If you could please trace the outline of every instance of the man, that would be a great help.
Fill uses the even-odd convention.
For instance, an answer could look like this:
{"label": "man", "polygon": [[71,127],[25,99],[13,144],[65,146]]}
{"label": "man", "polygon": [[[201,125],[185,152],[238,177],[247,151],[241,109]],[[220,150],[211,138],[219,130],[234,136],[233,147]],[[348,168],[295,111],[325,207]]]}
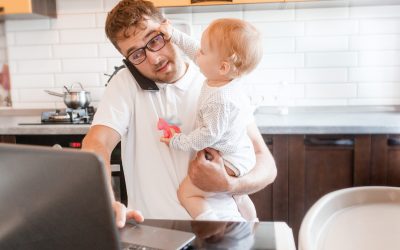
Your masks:
{"label": "man", "polygon": [[176,192],[182,179],[188,174],[194,184],[204,191],[220,193],[209,202],[222,219],[237,219],[240,215],[232,197],[233,194],[244,194],[256,192],[272,182],[276,176],[275,163],[262,138],[255,123],[248,125],[248,133],[254,146],[257,162],[253,170],[243,177],[231,177],[225,171],[222,159],[216,150],[206,149],[212,160],[207,160],[205,151],[198,152],[194,158],[188,153],[172,150],[159,141],[160,133],[157,129],[158,118],[167,118],[181,122],[182,133],[193,130],[197,101],[204,78],[194,64],[186,62],[174,44],[167,42],[159,31],[160,25],[165,19],[150,1],[122,0],[108,15],[106,23],[107,36],[124,57],[128,60],[145,76],[156,81],[160,90],[155,92],[141,89],[128,69],[124,69],[112,78],[100,103],[91,127],[83,142],[83,149],[96,152],[102,156],[110,173],[110,155],[117,143],[121,140],[123,165],[127,186],[129,209],[119,202],[112,200],[118,226],[123,227],[126,219],[144,220],[139,210],[148,218],[173,219],[190,219],[189,215],[179,203]]}

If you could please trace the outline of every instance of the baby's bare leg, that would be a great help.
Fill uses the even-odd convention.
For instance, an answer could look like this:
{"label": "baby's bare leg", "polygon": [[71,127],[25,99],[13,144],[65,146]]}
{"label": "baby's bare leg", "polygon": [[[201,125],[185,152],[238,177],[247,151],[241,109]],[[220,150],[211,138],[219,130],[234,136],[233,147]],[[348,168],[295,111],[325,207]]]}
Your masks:
{"label": "baby's bare leg", "polygon": [[180,185],[178,191],[178,198],[180,202],[185,208],[189,213],[193,219],[200,218],[198,217],[208,211],[210,217],[204,218],[209,220],[217,219],[216,215],[212,212],[211,208],[205,199],[208,193],[203,191],[195,186],[191,181],[187,175]]}
{"label": "baby's bare leg", "polygon": [[255,207],[248,195],[233,195],[234,198],[238,207],[238,209],[243,218],[247,220],[248,221],[254,221],[258,220],[257,217],[257,215]]}
{"label": "baby's bare leg", "polygon": [[[258,220],[255,207],[248,195],[234,195],[233,197],[238,207],[238,209],[243,218],[247,220],[247,221],[251,221]],[[235,176],[234,171],[226,167],[225,168],[227,172],[230,176]]]}

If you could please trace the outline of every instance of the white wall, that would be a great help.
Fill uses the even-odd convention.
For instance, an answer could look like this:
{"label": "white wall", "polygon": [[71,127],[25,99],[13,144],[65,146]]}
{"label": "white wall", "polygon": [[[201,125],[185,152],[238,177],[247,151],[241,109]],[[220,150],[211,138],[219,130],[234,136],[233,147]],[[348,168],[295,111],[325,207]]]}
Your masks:
{"label": "white wall", "polygon": [[[172,19],[182,19],[191,22],[195,37],[199,37],[211,18],[230,17],[242,18],[251,22],[259,28],[263,34],[265,55],[257,70],[248,77],[249,90],[257,100],[263,97],[265,105],[292,105],[301,106],[318,105],[400,105],[400,6],[389,6],[267,10],[173,14],[166,15]],[[121,57],[105,37],[104,26],[107,11],[114,6],[117,0],[57,0],[58,19],[26,20],[7,20],[6,25],[7,47],[11,73],[13,106],[19,108],[45,108],[64,107],[61,98],[49,96],[42,90],[50,89],[62,92],[63,85],[76,81],[81,81],[96,101],[100,100],[107,77],[102,74],[112,73],[114,65],[120,65]]]}

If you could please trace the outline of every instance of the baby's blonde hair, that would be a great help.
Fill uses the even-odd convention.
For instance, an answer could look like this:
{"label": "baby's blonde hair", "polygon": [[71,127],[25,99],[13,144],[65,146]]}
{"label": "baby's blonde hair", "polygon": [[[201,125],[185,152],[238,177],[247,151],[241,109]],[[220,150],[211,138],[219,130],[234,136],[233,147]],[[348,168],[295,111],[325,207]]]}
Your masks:
{"label": "baby's blonde hair", "polygon": [[234,67],[230,75],[233,77],[237,77],[249,73],[257,66],[261,59],[263,54],[261,36],[257,29],[254,26],[247,22],[239,19],[229,18],[222,18],[214,21],[209,25],[205,32],[207,33],[209,41],[208,42],[211,49],[218,52],[221,57],[229,62]]}

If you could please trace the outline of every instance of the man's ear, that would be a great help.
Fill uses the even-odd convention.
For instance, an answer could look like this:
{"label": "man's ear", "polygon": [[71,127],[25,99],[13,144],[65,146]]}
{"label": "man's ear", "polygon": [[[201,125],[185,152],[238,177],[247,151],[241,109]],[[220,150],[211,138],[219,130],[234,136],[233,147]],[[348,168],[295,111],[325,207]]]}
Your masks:
{"label": "man's ear", "polygon": [[224,61],[222,61],[220,66],[219,73],[222,75],[227,75],[231,70],[231,66],[228,62]]}

